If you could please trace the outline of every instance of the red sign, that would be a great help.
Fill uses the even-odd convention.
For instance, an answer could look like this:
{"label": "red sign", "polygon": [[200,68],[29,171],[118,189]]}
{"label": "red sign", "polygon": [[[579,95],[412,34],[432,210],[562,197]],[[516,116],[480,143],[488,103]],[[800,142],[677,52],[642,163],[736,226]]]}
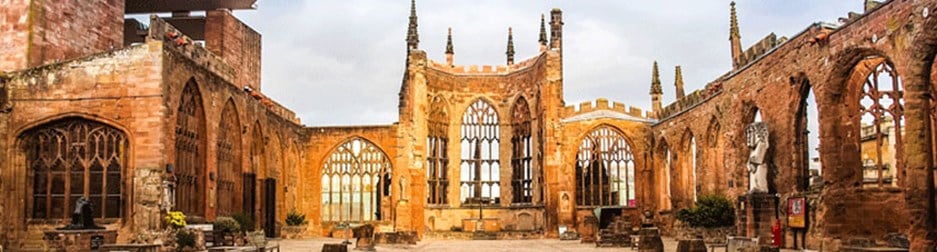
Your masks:
{"label": "red sign", "polygon": [[801,197],[788,198],[788,223],[789,227],[794,228],[807,228],[806,223],[807,205],[806,198]]}

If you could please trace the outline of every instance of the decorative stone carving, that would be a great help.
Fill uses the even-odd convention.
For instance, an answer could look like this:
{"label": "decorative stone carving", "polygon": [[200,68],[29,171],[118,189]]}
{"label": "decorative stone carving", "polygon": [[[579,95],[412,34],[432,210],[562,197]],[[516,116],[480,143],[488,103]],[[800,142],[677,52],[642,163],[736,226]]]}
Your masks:
{"label": "decorative stone carving", "polygon": [[749,193],[768,193],[768,188],[767,176],[768,174],[768,166],[766,160],[767,151],[769,147],[769,137],[767,125],[762,122],[757,122],[749,125],[746,129],[747,146],[750,150],[749,159],[747,164],[750,177]]}
{"label": "decorative stone carving", "polygon": [[406,185],[407,181],[405,176],[401,176],[399,180],[398,181],[399,183],[400,199],[401,200],[405,201],[408,200],[408,195],[406,191]]}

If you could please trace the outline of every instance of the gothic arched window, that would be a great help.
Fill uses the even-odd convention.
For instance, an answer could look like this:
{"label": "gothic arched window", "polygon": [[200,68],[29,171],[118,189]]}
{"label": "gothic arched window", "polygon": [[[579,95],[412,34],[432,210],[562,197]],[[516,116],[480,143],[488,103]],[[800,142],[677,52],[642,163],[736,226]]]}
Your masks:
{"label": "gothic arched window", "polygon": [[577,154],[576,173],[577,195],[576,199],[579,206],[635,206],[634,171],[635,164],[631,147],[622,135],[608,126],[602,126],[589,133],[582,141]]}
{"label": "gothic arched window", "polygon": [[859,97],[860,131],[859,138],[861,149],[860,156],[863,166],[863,185],[875,187],[888,186],[896,186],[902,166],[902,146],[903,94],[901,81],[893,67],[884,57],[872,56],[859,62],[853,71],[853,80],[863,77]]}
{"label": "gothic arched window", "polygon": [[217,203],[217,207],[216,211],[219,216],[230,216],[242,210],[242,197],[238,197],[236,193],[242,189],[241,145],[242,147],[240,121],[233,101],[229,100],[225,105],[221,114],[217,137],[216,161],[218,178],[216,183],[217,193],[216,199]]}
{"label": "gothic arched window", "polygon": [[390,160],[378,147],[366,140],[359,138],[355,138],[341,144],[326,157],[322,172],[322,221],[355,222],[381,220],[386,219],[389,209],[384,209],[382,202],[390,203],[391,181],[392,169]]}
{"label": "gothic arched window", "polygon": [[461,193],[460,198],[463,204],[500,203],[500,164],[499,160],[500,148],[500,129],[498,115],[494,107],[480,98],[473,103],[465,110],[461,127],[461,183],[460,187]]}
{"label": "gothic arched window", "polygon": [[176,178],[175,199],[175,208],[189,215],[204,215],[204,192],[205,182],[204,173],[206,160],[205,155],[205,116],[202,104],[202,98],[195,82],[191,81],[184,86],[177,112],[177,118],[175,132],[175,168],[173,172]]}
{"label": "gothic arched window", "polygon": [[428,152],[427,159],[427,181],[428,185],[427,190],[427,203],[433,205],[440,205],[447,204],[448,200],[447,194],[448,184],[448,168],[449,160],[447,155],[448,145],[448,114],[445,108],[445,103],[440,97],[436,97],[432,103],[428,123],[428,129],[427,148]]}
{"label": "gothic arched window", "polygon": [[122,190],[122,170],[126,168],[128,143],[126,135],[120,130],[98,122],[75,118],[69,118],[42,125],[25,133],[20,137],[32,188],[29,195],[32,202],[28,211],[32,219],[64,219],[70,217],[75,201],[84,196],[95,206],[93,214],[94,218],[121,218]]}
{"label": "gothic arched window", "polygon": [[533,179],[532,163],[531,122],[530,110],[526,100],[522,97],[517,100],[512,112],[512,124],[513,132],[511,141],[512,145],[512,179],[513,203],[532,203],[533,195],[532,183]]}

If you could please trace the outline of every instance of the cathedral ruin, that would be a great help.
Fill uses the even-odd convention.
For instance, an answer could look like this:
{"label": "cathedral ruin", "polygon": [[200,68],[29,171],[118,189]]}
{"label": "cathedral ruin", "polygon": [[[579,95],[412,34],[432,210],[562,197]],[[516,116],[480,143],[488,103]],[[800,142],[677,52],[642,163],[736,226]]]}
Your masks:
{"label": "cathedral ruin", "polygon": [[[865,13],[851,13],[841,24],[813,23],[789,38],[769,34],[751,46],[742,45],[734,2],[728,8],[732,67],[699,90],[685,90],[680,67],[675,68],[675,101],[666,104],[659,66],[649,61],[651,109],[645,110],[602,98],[577,104],[564,101],[563,35],[563,11],[550,9],[539,21],[539,54],[515,59],[514,42],[509,29],[503,65],[457,65],[450,36],[443,63],[431,60],[421,48],[417,5],[411,1],[408,31],[400,49],[407,51],[399,97],[399,121],[377,126],[318,126],[302,124],[294,112],[264,94],[260,79],[261,35],[232,14],[233,10],[252,9],[255,1],[109,0],[66,1],[12,0],[0,5],[0,151],[0,245],[6,248],[38,248],[46,232],[67,224],[77,199],[85,197],[93,204],[95,223],[116,234],[116,243],[128,243],[166,227],[163,219],[167,211],[180,211],[196,220],[210,222],[222,216],[249,215],[269,237],[278,236],[290,210],[308,216],[303,237],[337,237],[342,224],[372,223],[375,233],[407,233],[423,238],[486,230],[501,239],[558,238],[562,229],[589,233],[590,219],[609,214],[638,227],[646,211],[663,234],[672,234],[678,210],[692,207],[700,196],[717,194],[729,198],[736,207],[735,235],[770,240],[772,224],[781,223],[785,246],[793,249],[795,236],[809,248],[837,249],[858,238],[885,245],[894,233],[907,237],[911,251],[933,250],[937,241],[935,198],[937,63],[937,20],[931,12],[937,0],[866,1]],[[805,223],[792,223],[792,202],[805,202]],[[140,22],[125,14],[172,13]],[[817,123],[819,132],[809,132],[808,123]]]}

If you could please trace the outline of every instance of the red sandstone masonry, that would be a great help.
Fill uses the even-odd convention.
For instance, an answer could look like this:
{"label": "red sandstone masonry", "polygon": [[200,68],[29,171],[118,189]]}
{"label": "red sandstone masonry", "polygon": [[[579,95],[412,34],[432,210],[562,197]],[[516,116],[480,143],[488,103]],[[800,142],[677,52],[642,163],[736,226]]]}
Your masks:
{"label": "red sandstone masonry", "polygon": [[[26,0],[17,0],[4,3],[0,8],[0,28],[3,45],[0,51],[0,71],[13,71],[59,61],[69,60],[122,47],[124,2],[108,0],[73,1]],[[73,20],[82,20],[82,22],[70,22]]]}

